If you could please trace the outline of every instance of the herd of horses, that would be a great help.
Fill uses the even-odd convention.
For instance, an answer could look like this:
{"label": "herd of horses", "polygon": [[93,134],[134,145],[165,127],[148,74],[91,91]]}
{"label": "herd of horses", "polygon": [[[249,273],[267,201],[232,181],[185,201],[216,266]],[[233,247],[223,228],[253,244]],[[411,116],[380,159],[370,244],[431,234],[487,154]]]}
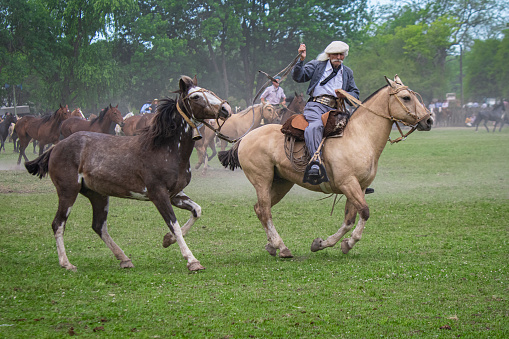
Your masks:
{"label": "herd of horses", "polygon": [[[340,137],[324,139],[322,152],[323,162],[329,176],[329,182],[318,185],[303,182],[303,173],[292,164],[285,148],[285,140],[289,137],[281,132],[281,126],[290,116],[302,113],[306,102],[300,93],[289,99],[290,105],[282,109],[269,105],[255,105],[233,116],[229,104],[207,89],[198,86],[196,78],[181,76],[177,98],[161,100],[155,113],[136,116],[123,117],[118,109],[110,104],[95,118],[88,121],[80,117],[73,117],[67,106],[60,106],[53,114],[40,118],[29,116],[17,120],[5,118],[5,125],[14,122],[20,145],[18,163],[24,158],[27,171],[41,178],[49,174],[58,195],[58,208],[52,224],[60,266],[70,270],[76,270],[67,257],[63,235],[71,209],[79,193],[88,198],[92,206],[92,227],[124,268],[133,267],[131,260],[108,234],[107,221],[110,196],[148,201],[155,205],[169,229],[163,240],[163,248],[177,243],[190,271],[196,271],[204,269],[186,244],[184,237],[201,214],[201,207],[183,192],[191,179],[190,158],[195,147],[199,156],[198,168],[217,154],[222,165],[231,169],[240,167],[256,190],[257,200],[254,209],[267,235],[268,242],[264,248],[272,255],[286,258],[292,255],[275,228],[270,209],[281,200],[295,184],[312,191],[346,195],[346,201],[344,221],[337,232],[325,239],[317,238],[310,244],[313,252],[333,246],[354,226],[358,215],[359,220],[350,238],[341,241],[341,250],[347,254],[360,239],[369,215],[369,208],[364,197],[366,189],[375,178],[379,158],[394,124],[402,123],[416,130],[428,131],[432,128],[433,118],[419,99],[419,95],[404,85],[398,76],[370,96],[363,103],[359,103]],[[32,139],[39,143],[39,156],[30,162],[25,155],[25,150]],[[227,152],[222,139],[221,152],[217,153],[215,138],[220,135],[227,135],[234,144]],[[190,211],[190,216],[186,223],[181,227],[175,216],[174,207]],[[113,135],[112,128],[115,123],[119,125],[124,136]],[[207,147],[213,148],[213,155],[207,156]],[[195,131],[200,133],[201,140],[196,141]],[[49,144],[55,145],[44,151],[44,146]],[[303,140],[295,143],[303,147]],[[0,124],[1,133],[4,125]]]}

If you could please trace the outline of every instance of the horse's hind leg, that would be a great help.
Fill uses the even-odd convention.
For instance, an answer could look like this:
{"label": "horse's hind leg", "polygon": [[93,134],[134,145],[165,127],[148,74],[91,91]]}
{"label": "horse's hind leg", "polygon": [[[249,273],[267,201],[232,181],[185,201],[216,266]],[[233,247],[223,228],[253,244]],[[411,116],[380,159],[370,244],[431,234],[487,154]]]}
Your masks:
{"label": "horse's hind leg", "polygon": [[[201,207],[191,199],[182,191],[175,196],[171,199],[171,204],[176,207],[187,210],[191,212],[191,216],[190,217],[182,228],[181,226],[182,236],[185,236],[189,231],[197,219],[198,220],[201,216]],[[168,232],[163,239],[163,247],[167,247],[176,242],[177,240],[172,232]]]}
{"label": "horse's hind leg", "polygon": [[109,207],[109,197],[97,193],[97,192],[82,188],[81,193],[88,198],[91,203],[93,211],[93,215],[92,228],[100,237],[120,262],[120,268],[130,268],[134,267],[131,261],[125,254],[121,248],[116,244],[109,234],[107,228],[107,219]]}
{"label": "horse's hind leg", "polygon": [[292,253],[286,246],[277,231],[273,223],[271,212],[271,207],[278,203],[294,185],[293,183],[279,178],[275,178],[269,191],[264,187],[260,185],[254,185],[257,193],[258,201],[255,205],[254,209],[266,233],[268,242],[265,248],[272,256],[276,255],[279,248],[279,257],[284,258],[289,258],[293,257]]}

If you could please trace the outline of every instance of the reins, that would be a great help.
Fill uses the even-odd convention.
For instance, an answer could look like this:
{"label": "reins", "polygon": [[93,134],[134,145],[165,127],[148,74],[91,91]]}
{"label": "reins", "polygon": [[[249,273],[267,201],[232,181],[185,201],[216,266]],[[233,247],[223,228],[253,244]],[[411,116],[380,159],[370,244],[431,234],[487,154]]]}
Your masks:
{"label": "reins", "polygon": [[[348,93],[342,89],[337,89],[340,93],[344,95],[350,102],[354,103],[357,107],[361,106],[370,112],[376,115],[389,120],[393,122],[396,126],[401,136],[393,140],[389,137],[388,141],[392,144],[399,142],[406,139],[407,137],[417,129],[417,126],[421,121],[430,117],[430,113],[429,112],[420,118],[414,113],[413,113],[405,106],[401,100],[396,94],[403,90],[407,90],[413,94],[420,97],[418,93],[408,89],[408,86],[401,86],[395,89],[390,88],[389,95],[394,95],[399,103],[403,108],[407,114],[416,120],[413,124],[407,123],[403,121],[392,116],[390,112],[390,107],[388,108],[389,116],[379,113],[373,110],[366,106],[359,100]],[[410,126],[411,128],[405,135],[399,125],[399,122],[406,126]],[[415,103],[415,112],[416,108],[417,103]],[[426,111],[428,110],[422,105]]]}

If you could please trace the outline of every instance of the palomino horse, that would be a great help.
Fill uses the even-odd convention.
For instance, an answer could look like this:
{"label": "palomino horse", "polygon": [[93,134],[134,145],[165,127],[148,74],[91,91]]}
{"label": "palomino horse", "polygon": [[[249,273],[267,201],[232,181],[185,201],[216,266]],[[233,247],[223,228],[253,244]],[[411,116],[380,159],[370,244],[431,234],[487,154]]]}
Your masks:
{"label": "palomino horse", "polygon": [[119,124],[123,124],[123,118],[121,113],[118,109],[118,105],[114,107],[110,104],[109,106],[102,110],[98,117],[90,121],[85,120],[77,117],[72,117],[63,122],[61,125],[60,131],[63,137],[66,138],[72,134],[81,131],[88,131],[108,134],[112,123]]}
{"label": "palomino horse", "polygon": [[[318,238],[312,242],[311,251],[316,251],[333,246],[353,227],[358,213],[360,218],[351,238],[344,239],[341,244],[342,252],[347,253],[361,238],[364,227],[369,217],[369,209],[364,196],[365,189],[371,184],[375,177],[379,157],[387,142],[394,122],[399,122],[413,126],[420,130],[430,130],[433,122],[428,112],[418,99],[415,93],[402,84],[397,75],[394,81],[387,79],[388,85],[378,90],[356,109],[345,128],[342,137],[324,139],[322,157],[330,182],[320,185],[303,184],[303,173],[295,170],[285,154],[285,136],[281,132],[281,127],[276,125],[266,125],[249,133],[227,152],[220,152],[218,156],[223,165],[232,169],[240,166],[249,180],[256,190],[258,200],[254,209],[267,234],[268,242],[265,248],[274,257],[279,249],[279,257],[293,257],[276,230],[271,215],[271,207],[278,203],[295,184],[316,192],[342,194],[346,195],[345,218],[340,229],[325,240]],[[303,147],[302,141],[299,147]]]}
{"label": "palomino horse", "polygon": [[[180,80],[179,98],[161,100],[153,124],[140,135],[131,137],[120,137],[101,133],[85,132],[78,132],[63,140],[35,160],[25,163],[28,172],[41,178],[49,173],[57,192],[59,200],[57,213],[52,223],[60,265],[70,271],[77,268],[69,262],[66,254],[63,237],[66,221],[79,192],[88,198],[92,204],[93,214],[92,227],[114,254],[123,268],[133,267],[131,260],[112,239],[108,233],[106,220],[108,214],[109,196],[152,201],[162,216],[170,231],[164,238],[163,247],[177,242],[184,257],[187,261],[187,268],[192,271],[204,269],[189,249],[183,237],[201,213],[201,208],[182,191],[190,182],[191,176],[189,159],[193,150],[192,130],[188,124],[194,121],[212,118],[225,119],[231,115],[231,106],[211,92],[196,85],[196,80],[183,75]],[[191,212],[191,216],[181,230],[173,210],[172,205]]]}
{"label": "palomino horse", "polygon": [[70,113],[67,104],[65,107],[61,105],[53,114],[39,118],[32,116],[25,116],[19,119],[15,126],[15,132],[17,133],[19,140],[19,157],[17,163],[19,166],[22,156],[27,162],[28,159],[25,153],[26,148],[32,139],[37,140],[39,144],[39,154],[43,154],[44,146],[48,144],[57,144],[60,136],[60,126],[62,122],[68,118]]}
{"label": "palomino horse", "polygon": [[491,111],[480,111],[477,115],[473,123],[476,127],[477,132],[480,122],[484,120],[484,126],[489,133],[489,130],[487,124],[488,121],[494,121],[495,123],[493,128],[493,132],[495,132],[497,126],[500,122],[499,132],[500,132],[504,124],[508,119],[503,101],[499,102],[501,103],[494,105]]}
{"label": "palomino horse", "polygon": [[1,141],[0,148],[0,152],[3,148],[4,153],[5,151],[5,147],[4,143],[7,139],[9,134],[9,130],[10,126],[14,123],[15,124],[17,120],[16,116],[13,115],[9,113],[5,115],[5,119],[0,122],[0,143]]}
{"label": "palomino horse", "polygon": [[122,132],[127,136],[132,136],[137,135],[141,133],[143,129],[150,125],[152,121],[155,116],[155,113],[145,113],[141,115],[135,115],[126,119],[122,128]]}
{"label": "palomino horse", "polygon": [[304,100],[303,93],[297,94],[299,93],[295,92],[295,96],[292,98],[287,98],[290,103],[287,107],[287,108],[282,110],[281,121],[280,119],[280,124],[284,124],[292,115],[297,114],[303,114],[304,108],[306,104],[306,101]]}
{"label": "palomino horse", "polygon": [[[221,128],[221,133],[222,133],[231,139],[239,138],[249,131],[260,127],[262,118],[269,123],[272,123],[278,117],[274,106],[267,104],[256,104],[249,107],[228,119]],[[227,145],[227,141],[221,139],[221,150],[224,151]]]}
{"label": "palomino horse", "polygon": [[[202,138],[199,140],[195,141],[195,149],[197,150],[198,162],[195,166],[195,169],[199,169],[203,163],[204,166],[202,172],[203,175],[205,175],[208,168],[208,163],[217,153],[215,145],[215,139],[216,135],[213,130],[205,127],[205,125],[199,126],[199,131]],[[217,129],[218,127],[215,121],[211,119],[207,121],[209,125]],[[212,152],[210,156],[206,153],[208,148],[211,148]]]}

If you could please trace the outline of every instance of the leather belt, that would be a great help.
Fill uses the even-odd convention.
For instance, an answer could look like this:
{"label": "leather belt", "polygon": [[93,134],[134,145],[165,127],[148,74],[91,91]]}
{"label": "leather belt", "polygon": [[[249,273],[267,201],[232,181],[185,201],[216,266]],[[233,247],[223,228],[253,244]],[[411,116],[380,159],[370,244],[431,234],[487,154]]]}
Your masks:
{"label": "leather belt", "polygon": [[337,98],[332,96],[326,95],[321,95],[323,96],[314,97],[310,98],[310,101],[317,102],[328,106],[333,108],[337,108]]}

